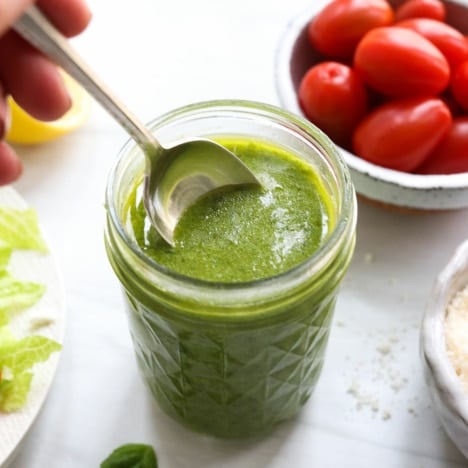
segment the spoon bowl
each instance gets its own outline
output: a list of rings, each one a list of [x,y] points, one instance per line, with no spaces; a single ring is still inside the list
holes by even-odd
[[[200,140],[196,139],[184,141],[167,148],[163,147],[141,122],[124,106],[98,78],[72,48],[66,39],[34,5],[24,12],[14,26],[15,31],[31,44],[54,61],[87,90],[116,120],[130,135],[136,142],[144,153],[146,161],[143,196],[145,208],[152,223],[163,239],[174,246],[174,230],[182,213],[200,197],[214,190],[250,185],[261,185],[256,177],[235,154],[215,142],[205,139]]]
[[[248,168],[234,154],[218,143],[207,139],[197,139],[180,142],[170,148],[164,148],[164,157],[159,158],[150,158],[145,168],[143,199],[147,213],[156,229],[167,242],[173,245],[173,236],[176,225],[182,214],[194,201],[211,191],[233,188],[239,186],[260,184]]]

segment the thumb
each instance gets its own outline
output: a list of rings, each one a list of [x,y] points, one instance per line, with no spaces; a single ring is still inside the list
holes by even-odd
[[[24,10],[32,4],[35,0],[0,0],[0,35],[3,35],[13,24]]]

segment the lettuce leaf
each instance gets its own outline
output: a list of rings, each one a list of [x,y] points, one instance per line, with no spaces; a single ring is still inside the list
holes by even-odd
[[[7,413],[13,412],[19,410],[26,404],[33,375],[31,372],[26,372],[21,374],[10,380],[4,378],[0,383],[0,411]]]
[[[1,321],[2,312],[11,314],[24,309],[36,303],[43,295],[46,289],[44,285],[38,283],[32,282],[21,281],[13,277],[11,274],[4,270],[5,271],[0,271],[0,325],[2,320]]]
[[[37,212],[33,209],[20,210],[12,208],[0,207],[0,241],[15,249],[29,249],[44,252],[48,251],[46,244],[41,235],[39,227]]]
[[[0,368],[1,372],[0,387],[0,411],[11,412],[19,409],[25,404],[30,387],[33,375],[32,370],[35,364],[48,360],[51,354],[61,350],[61,345],[53,340],[43,336],[27,336],[17,340],[6,326],[0,329]]]
[[[11,257],[12,249],[8,244],[1,240],[0,241],[0,270],[2,270],[6,268],[9,262]]]
[[[34,373],[34,366],[38,363],[48,360],[51,354],[60,350],[62,345],[44,336],[32,335],[17,339],[7,326],[13,314],[17,313],[35,304],[42,296],[46,289],[44,285],[28,281],[22,281],[12,276],[7,270],[13,250],[20,249],[35,250],[41,252],[47,252],[47,247],[41,235],[36,212],[32,209],[20,210],[0,206],[0,412],[11,412],[22,408],[26,403]]]
[[[13,334],[8,327],[0,327],[0,349],[5,348],[6,348],[15,342],[15,338]]]

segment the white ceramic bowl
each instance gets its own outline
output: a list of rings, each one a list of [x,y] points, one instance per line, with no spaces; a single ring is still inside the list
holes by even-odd
[[[468,207],[468,173],[448,175],[420,175],[405,173],[381,167],[368,162],[345,150],[340,148],[349,167],[356,191],[365,198],[388,205],[413,209],[432,210],[442,210]],[[275,82],[280,104],[284,108],[304,117],[297,100],[297,91],[302,77],[309,67],[321,60],[320,56],[312,49],[307,37],[307,27],[311,19],[322,9],[326,2],[317,0],[312,7],[298,15],[289,22],[279,40],[275,60]],[[447,8],[447,22],[468,35],[468,5],[460,0],[443,0]],[[400,4],[404,0],[389,0],[393,6]]]
[[[456,251],[444,269],[438,276],[428,301],[423,318],[421,329],[421,357],[423,365],[425,378],[437,413],[448,435],[464,455],[468,458],[468,392],[465,392],[461,382],[454,369],[446,351],[445,331],[445,323],[446,309],[454,294],[468,284],[468,239]]]

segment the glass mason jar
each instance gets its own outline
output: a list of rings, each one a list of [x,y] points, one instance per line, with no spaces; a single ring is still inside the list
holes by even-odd
[[[149,126],[163,144],[190,137],[242,137],[259,139],[286,149],[311,165],[322,180],[329,197],[334,221],[327,238],[315,253],[293,269],[270,278],[242,283],[218,283],[191,278],[172,272],[145,255],[136,243],[124,218],[129,196],[143,170],[144,158],[132,140],[125,145],[109,178],[106,195],[107,218],[105,240],[109,260],[123,288],[131,333],[138,364],[144,380],[162,409],[189,428],[219,437],[230,438],[248,437],[266,432],[282,421],[294,416],[310,397],[321,371],[338,287],[350,262],[355,244],[356,207],[355,194],[346,165],[330,140],[314,126],[302,119],[275,107],[258,103],[239,101],[215,101],[188,106],[169,113],[153,121]]]

